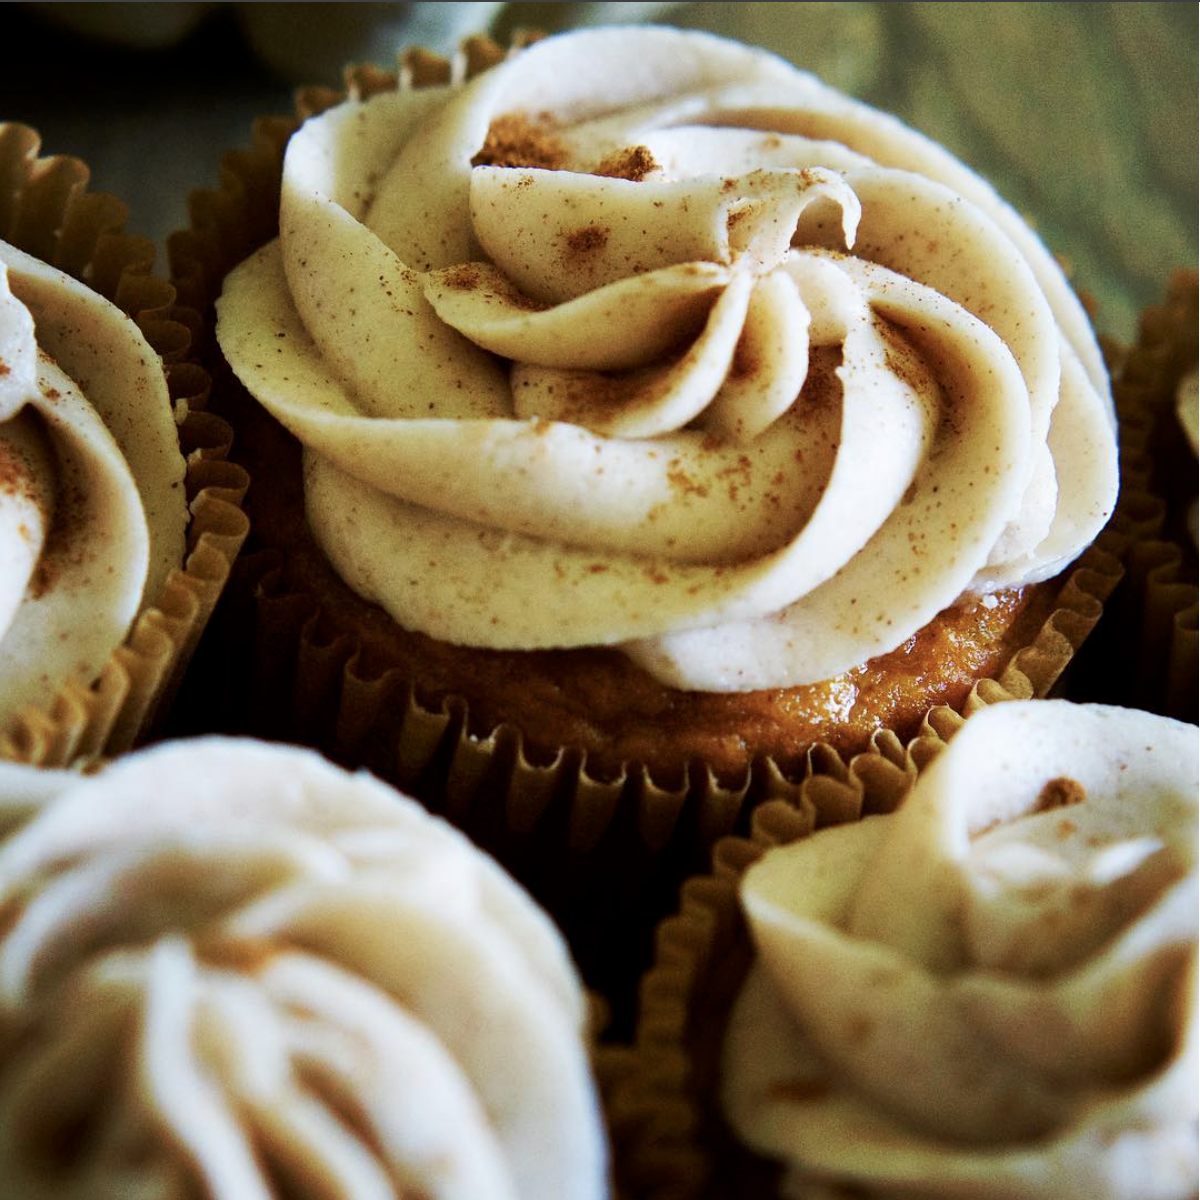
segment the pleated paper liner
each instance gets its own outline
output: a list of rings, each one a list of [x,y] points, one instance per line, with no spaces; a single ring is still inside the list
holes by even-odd
[[[675,910],[656,928],[653,963],[639,983],[637,1021],[631,1044],[602,1046],[596,1063],[614,1152],[617,1200],[767,1200],[776,1194],[780,1168],[738,1143],[720,1112],[720,1058],[728,1016],[753,958],[752,942],[739,905],[738,890],[742,875],[770,848],[800,840],[818,828],[896,809],[919,774],[962,725],[965,717],[944,706],[930,711],[919,733],[906,746],[887,734],[833,777],[814,775],[798,786],[795,801],[770,801],[753,810],[747,835],[722,837],[714,846],[709,869],[684,881]],[[967,715],[985,705],[1013,698],[999,684],[977,688]]]
[[[1195,723],[1197,717],[1198,638],[1197,546],[1185,518],[1197,495],[1197,464],[1174,412],[1180,379],[1197,364],[1197,271],[1180,269],[1171,276],[1164,301],[1143,311],[1136,344],[1114,362],[1114,391],[1120,427],[1122,491],[1111,528],[1123,562],[1125,577],[1106,606],[1105,617],[1079,660],[1077,697],[1136,707]]]
[[[850,820],[863,806],[861,773],[892,772],[905,753],[896,734],[884,731],[854,769],[828,744],[798,748],[796,768],[760,758],[732,786],[703,764],[694,764],[678,786],[665,786],[634,762],[613,774],[595,773],[578,750],[564,747],[545,758],[532,754],[520,729],[506,724],[480,730],[463,698],[432,702],[402,669],[371,669],[336,607],[289,577],[287,554],[265,532],[267,520],[254,517],[255,529],[211,633],[220,650],[203,658],[244,664],[243,677],[212,680],[214,705],[232,729],[313,745],[344,765],[367,767],[449,818],[498,857],[562,923],[589,982],[614,1000],[614,1030],[630,1015],[633,982],[649,959],[651,929],[676,901],[679,881],[707,865],[710,848],[720,836],[747,829],[750,811],[773,798],[797,805],[802,791],[821,796],[824,806]],[[221,188],[192,198],[192,228],[171,238],[173,276],[183,298],[208,313],[226,272],[276,233],[282,156],[288,138],[303,118],[353,95],[464,78],[501,55],[494,45],[475,39],[450,63],[418,51],[404,54],[399,71],[348,70],[346,92],[307,88],[298,95],[298,118],[260,118],[251,148],[225,157]],[[1112,547],[1102,538],[1059,580],[1052,614],[995,678],[977,683],[964,705],[1047,695],[1089,633],[1121,572]],[[265,418],[213,352],[214,406],[226,405],[243,449]]]
[[[243,469],[226,460],[233,433],[225,421],[205,411],[210,385],[208,373],[189,357],[203,325],[197,312],[177,304],[173,286],[151,274],[155,250],[148,241],[123,233],[127,210],[116,197],[87,191],[89,171],[80,160],[66,156],[38,157],[40,138],[32,128],[14,123],[0,123],[0,238],[77,278],[134,318],[153,349],[161,356],[187,465],[186,491],[190,514],[185,557],[93,682],[68,681],[45,708],[29,708],[0,732],[0,757],[47,767],[65,766],[80,758],[117,755],[150,735],[163,718],[249,529],[241,504],[248,480]]]
[[[746,829],[756,808],[775,800],[795,808],[809,796],[825,820],[850,820],[906,787],[922,757],[922,738],[908,746],[890,729],[875,734],[868,752],[846,759],[826,744],[810,746],[798,770],[786,771],[769,759],[759,760],[732,786],[700,764],[676,787],[665,786],[634,763],[612,776],[590,771],[582,753],[565,747],[546,759],[529,752],[523,732],[510,724],[483,731],[473,727],[466,700],[452,698],[432,704],[402,669],[368,672],[353,638],[315,596],[291,587],[282,555],[270,548],[251,551],[240,560],[212,632],[221,648],[207,663],[244,663],[244,675],[211,688],[210,712],[221,711],[236,730],[313,745],[343,765],[363,767],[413,794],[497,856],[560,921],[590,983],[614,1002],[614,1033],[629,1029],[634,981],[648,960],[652,925],[675,903],[679,881],[703,866],[716,839]],[[1115,557],[1098,544],[1087,552],[1061,584],[1053,615],[996,678],[978,681],[962,708],[968,713],[985,704],[1047,695],[1100,615],[1104,599],[1121,574]],[[926,716],[939,729],[952,710],[938,708]]]

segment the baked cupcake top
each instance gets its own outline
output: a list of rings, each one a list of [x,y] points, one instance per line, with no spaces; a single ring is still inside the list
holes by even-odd
[[[0,766],[0,1175],[19,1196],[207,1194],[239,1198],[278,1195],[589,1198],[605,1195],[605,1145],[581,1034],[585,1010],[581,988],[560,936],[527,895],[484,854],[411,801],[365,775],[348,776],[311,753],[249,742],[207,739],[136,753],[92,778]]]
[[[1196,1182],[1197,729],[1138,711],[1047,701],[996,705],[972,716],[929,767],[896,813],[825,831],[765,855],[744,877],[741,896],[759,956],[732,1015],[725,1052],[724,1106],[743,1140],[786,1165],[791,1179],[842,1179],[884,1195],[936,1192],[945,1196],[1186,1198]]]
[[[1049,577],[1071,561],[1105,523],[1116,495],[1116,454],[1105,374],[1085,316],[1048,252],[982,180],[922,136],[767,54],[705,35],[656,28],[601,28],[548,39],[460,87],[394,91],[343,104],[310,121],[291,139],[284,167],[279,238],[230,274],[217,312],[220,345],[246,387],[304,443],[309,525],[343,579],[406,626],[450,642],[506,650],[617,644],[665,683],[698,690],[744,690],[821,681],[898,645],[966,591],[992,591]]]
[[[30,705],[44,705],[68,679],[89,684],[124,637],[142,606],[159,594],[169,572],[183,562],[186,520],[185,469],[161,361],[132,320],[92,289],[6,243],[0,241],[0,725]]]

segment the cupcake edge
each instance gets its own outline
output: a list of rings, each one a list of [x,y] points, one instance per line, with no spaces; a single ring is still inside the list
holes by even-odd
[[[79,280],[132,317],[163,364],[186,466],[185,491],[190,516],[184,560],[140,615],[94,681],[67,680],[46,706],[29,707],[0,732],[0,758],[46,767],[65,766],[78,759],[124,752],[144,737],[164,718],[250,527],[240,504],[249,482],[244,470],[227,459],[233,432],[224,420],[205,411],[211,379],[193,358],[202,324],[198,313],[178,304],[176,289],[151,273],[155,251],[147,240],[125,233],[126,208],[116,197],[88,191],[89,168],[80,160],[66,155],[39,157],[41,138],[30,126],[7,122],[0,127],[0,233],[14,245]]]

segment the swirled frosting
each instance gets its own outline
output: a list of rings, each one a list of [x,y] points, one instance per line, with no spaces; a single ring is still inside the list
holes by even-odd
[[[615,645],[672,686],[717,691],[796,685],[828,678],[898,645],[960,596],[1049,578],[1075,557],[1108,519],[1116,491],[1115,441],[1103,367],[1084,314],[1047,251],[983,181],[923,137],[767,54],[705,35],[655,28],[601,28],[548,39],[460,87],[403,91],[345,103],[306,123],[290,142],[283,171],[279,237],[230,274],[219,307],[218,338],[246,388],[304,443],[308,523],[341,577],[406,627],[458,644],[510,650]]]
[[[842,1179],[883,1195],[1184,1200],[1195,1193],[1197,1153],[1197,729],[1143,712],[1051,701],[1000,704],[971,717],[893,815],[872,817],[767,853],[743,878],[742,900],[759,956],[731,1017],[725,1053],[724,1102],[729,1119],[747,1142],[785,1163],[792,1182]]]
[[[547,918],[494,862],[418,805],[363,774],[350,776],[310,753],[248,742],[207,739],[146,750],[84,781],[15,767],[0,771],[0,913],[0,1180],[19,1197],[311,1196],[587,1200],[605,1195],[605,1147],[582,1038],[583,995],[563,942]]]
[[[68,679],[89,684],[123,639],[142,604],[157,596],[170,570],[183,562],[186,515],[183,461],[161,362],[132,320],[97,293],[6,243],[0,241],[0,724],[30,705],[44,706]]]

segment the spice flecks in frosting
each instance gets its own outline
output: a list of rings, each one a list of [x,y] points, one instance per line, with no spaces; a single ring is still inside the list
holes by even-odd
[[[219,308],[218,337],[241,380],[307,447],[309,524],[345,581],[404,625],[456,643],[513,650],[615,644],[665,682],[687,689],[740,690],[817,682],[896,646],[965,593],[1013,587],[1057,574],[1097,534],[1111,510],[1116,486],[1115,445],[1103,369],[1083,313],[1049,254],[979,178],[921,137],[768,55],[700,34],[612,28],[547,39],[462,88],[381,95],[315,117],[291,140],[284,172],[279,239],[230,275]],[[825,349],[837,350],[837,413],[807,403],[808,381]],[[371,305],[357,280],[390,280],[404,300]],[[721,475],[743,451],[752,465],[744,487],[726,488]],[[287,327],[286,359],[264,353],[268,330]],[[635,54],[645,71],[621,70]]]
[[[68,680],[89,684],[122,640],[141,606],[157,596],[169,572],[182,563],[186,512],[182,484],[184,469],[162,366],[134,323],[98,294],[5,243],[0,243],[0,340],[6,369],[0,376],[0,723],[32,705],[45,705]]]

